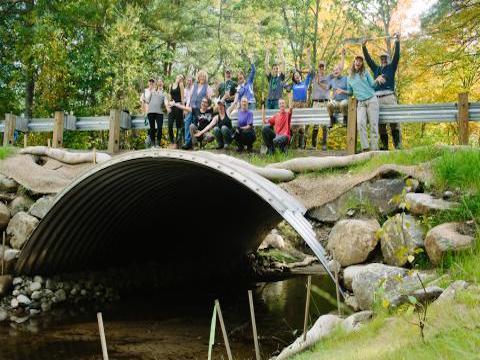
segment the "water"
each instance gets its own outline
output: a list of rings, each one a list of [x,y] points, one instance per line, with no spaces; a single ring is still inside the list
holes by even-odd
[[[184,292],[145,294],[127,297],[113,304],[108,304],[96,309],[90,308],[61,309],[44,316],[19,324],[0,323],[0,359],[31,360],[54,360],[58,359],[81,360],[101,359],[101,350],[96,319],[96,311],[102,311],[110,359],[139,359],[143,360],[170,359],[206,359],[208,350],[208,340],[214,299],[219,298],[234,359],[255,359],[254,348],[246,288],[239,285],[240,289],[224,289],[220,292],[203,293],[196,289],[192,282]],[[277,282],[256,284],[253,292],[258,334],[263,358],[269,358],[301,334],[303,327],[306,285],[306,277],[297,277]],[[313,293],[311,304],[311,324],[321,315],[332,310],[334,306]],[[213,351],[213,359],[227,359],[219,324],[217,325],[216,342]],[[334,295],[334,285],[326,277],[313,276],[312,283]]]

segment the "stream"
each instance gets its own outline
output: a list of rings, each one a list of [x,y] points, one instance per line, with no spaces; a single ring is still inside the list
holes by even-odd
[[[87,360],[102,359],[96,312],[101,311],[103,315],[108,349],[110,359],[139,359],[143,360],[172,359],[206,359],[214,299],[219,299],[234,359],[255,359],[255,355],[246,285],[228,286],[216,291],[200,291],[193,278],[191,284],[187,284],[182,291],[155,293],[146,293],[124,296],[115,303],[92,306],[67,305],[21,324],[0,323],[0,360],[51,360],[56,359]],[[255,284],[253,288],[253,298],[262,359],[267,359],[278,352],[302,333],[304,317],[306,289],[306,276],[298,276],[281,281]],[[310,307],[310,327],[319,315],[330,312],[334,307],[325,299],[312,292],[312,299]],[[212,359],[228,359],[218,321]],[[312,284],[334,295],[335,291],[333,283],[326,276],[312,276]]]

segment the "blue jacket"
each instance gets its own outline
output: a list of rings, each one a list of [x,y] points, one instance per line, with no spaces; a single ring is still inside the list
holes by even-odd
[[[372,71],[374,75],[374,79],[375,79],[382,74],[387,81],[383,84],[375,84],[375,91],[382,91],[386,90],[395,91],[395,74],[398,66],[400,54],[400,41],[395,41],[395,48],[393,57],[390,63],[383,67],[375,63],[375,62],[371,57],[365,45],[362,46],[363,53],[365,58],[365,60]]]
[[[255,103],[255,100],[253,88],[253,84],[256,71],[255,65],[252,62],[251,66],[251,69],[248,77],[245,83],[241,85],[239,85],[237,93],[238,93],[238,102],[240,102],[242,98],[243,97],[247,97],[249,103]]]

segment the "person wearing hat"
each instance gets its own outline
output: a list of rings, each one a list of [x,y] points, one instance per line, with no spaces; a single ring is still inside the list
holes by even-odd
[[[285,85],[285,58],[282,50],[279,46],[278,51],[278,55],[281,60],[281,64],[274,63],[270,69],[270,54],[269,49],[266,50],[265,61],[265,73],[269,82],[267,99],[266,106],[267,109],[279,109],[279,100],[283,95],[283,89]]]
[[[400,46],[399,35],[398,33],[394,35],[395,37],[395,48],[393,57],[390,63],[388,54],[382,54],[380,57],[380,64],[377,64],[371,57],[366,46],[366,40],[363,41],[362,48],[365,60],[372,71],[375,79],[375,92],[378,98],[380,106],[385,105],[397,105],[397,100],[395,94],[395,75],[398,66],[400,54]],[[396,149],[401,148],[401,129],[399,123],[390,123],[390,130],[391,128],[393,142]],[[386,124],[379,124],[379,131],[382,150],[388,150],[388,136]]]
[[[352,64],[349,75],[347,79],[347,95],[353,94],[358,101],[357,110],[357,117],[358,131],[360,135],[360,140],[362,151],[378,150],[378,133],[379,111],[379,102],[374,90],[375,82],[369,72],[366,70],[363,57],[357,54]],[[367,119],[370,124],[370,143],[368,139],[367,126]]]
[[[218,88],[218,92],[219,98],[224,100],[224,104],[228,109],[232,104],[234,100],[237,86],[237,84],[232,78],[232,72],[230,69],[226,69],[224,73],[224,78],[225,78],[224,82],[221,83]]]

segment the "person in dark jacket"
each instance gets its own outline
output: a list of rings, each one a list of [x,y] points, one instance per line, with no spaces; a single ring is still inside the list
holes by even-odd
[[[362,48],[365,59],[366,62],[374,74],[375,84],[375,93],[378,98],[380,106],[385,105],[397,105],[397,99],[395,95],[395,75],[398,66],[400,55],[400,47],[399,34],[395,34],[395,47],[394,54],[390,62],[388,54],[382,54],[380,57],[380,64],[377,64],[371,57],[366,47],[366,40],[363,41]],[[396,149],[401,148],[401,129],[399,123],[390,123],[390,126],[394,145]],[[379,124],[379,133],[382,150],[388,150],[388,136],[386,124]]]

